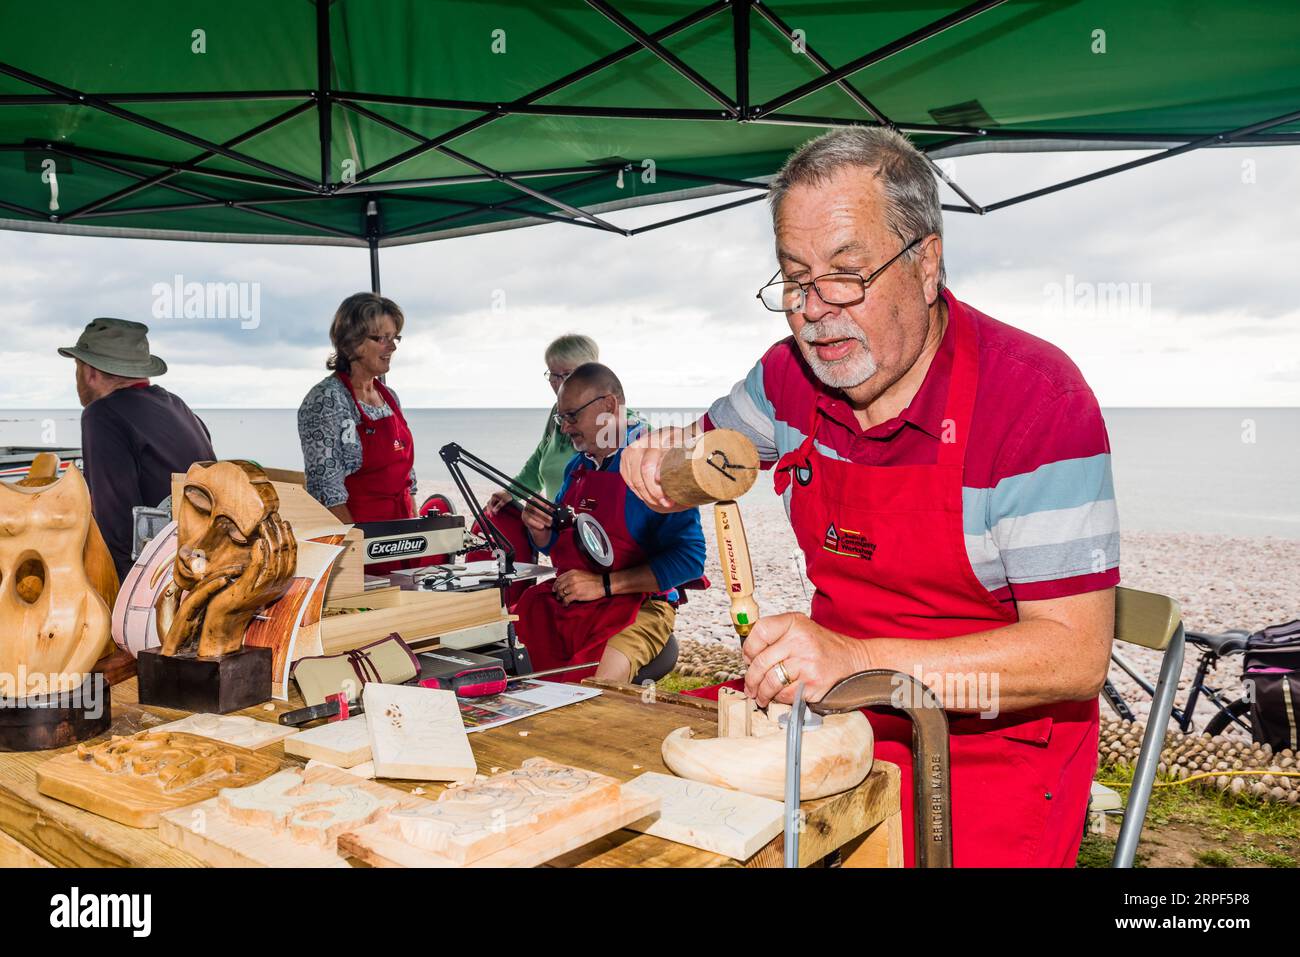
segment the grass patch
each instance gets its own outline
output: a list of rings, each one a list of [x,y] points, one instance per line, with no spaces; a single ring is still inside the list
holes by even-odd
[[[1252,795],[1235,795],[1203,787],[1196,783],[1153,788],[1145,823],[1146,828],[1157,833],[1165,826],[1193,830],[1217,848],[1193,855],[1197,867],[1240,867],[1242,863],[1272,867],[1297,867],[1300,863],[1300,817],[1295,806],[1285,803],[1265,802]],[[1102,766],[1096,778],[1126,797],[1134,774],[1131,767]],[[1085,841],[1080,853],[1079,866],[1098,866],[1094,863],[1104,852],[1113,851],[1114,841],[1094,842]],[[1139,844],[1139,865],[1145,849],[1152,867],[1170,864],[1168,849],[1161,851],[1159,841],[1148,838]],[[1173,779],[1158,777],[1157,784]],[[1186,856],[1173,861],[1186,863]]]
[[[716,684],[717,682],[708,678],[682,676],[674,670],[657,682],[656,686],[658,690],[667,693],[676,693]]]
[[[1275,868],[1288,868],[1296,866],[1295,861],[1287,855],[1276,851],[1271,851],[1253,844],[1244,844],[1237,849],[1242,858],[1249,862]]]
[[[1196,867],[1219,868],[1231,868],[1236,864],[1235,860],[1231,855],[1219,850],[1207,850],[1196,856]]]
[[[1295,806],[1286,803],[1266,802],[1247,794],[1237,796],[1200,786],[1200,782],[1153,788],[1147,814],[1147,824],[1157,826],[1175,819],[1204,828],[1220,839],[1229,838],[1231,831],[1282,840],[1289,845],[1300,840],[1300,817]],[[1133,768],[1102,766],[1097,775],[1097,779],[1118,790],[1122,797],[1126,797],[1133,778]],[[1157,784],[1172,779],[1157,777]]]

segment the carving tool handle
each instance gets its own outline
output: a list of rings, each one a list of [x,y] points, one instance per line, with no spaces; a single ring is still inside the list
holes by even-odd
[[[759,606],[753,597],[754,581],[749,549],[738,504],[733,499],[716,502],[714,508],[717,544],[724,582],[730,602],[730,613],[733,626],[743,641],[759,617]]]

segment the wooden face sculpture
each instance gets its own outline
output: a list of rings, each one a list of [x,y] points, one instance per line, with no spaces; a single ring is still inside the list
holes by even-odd
[[[0,697],[17,697],[79,688],[104,650],[109,627],[109,608],[87,578],[83,555],[91,521],[91,506],[88,488],[77,468],[69,468],[62,478],[48,484],[24,487],[0,483],[0,635]]]
[[[187,472],[175,510],[178,526],[178,546],[172,586],[161,595],[156,606],[163,656],[196,653],[202,657],[214,657],[240,650],[245,630],[257,611],[280,598],[289,587],[296,568],[297,548],[291,528],[278,516],[279,497],[264,472],[250,461],[235,460],[195,464]]]

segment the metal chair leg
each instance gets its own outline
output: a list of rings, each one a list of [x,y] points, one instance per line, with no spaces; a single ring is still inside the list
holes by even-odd
[[[1165,736],[1172,715],[1174,698],[1184,659],[1185,636],[1183,626],[1179,623],[1166,649],[1149,716],[1112,863],[1114,868],[1131,868],[1144,821]]]

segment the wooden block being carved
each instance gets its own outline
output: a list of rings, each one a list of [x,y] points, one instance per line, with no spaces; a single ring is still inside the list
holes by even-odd
[[[259,749],[296,733],[295,729],[267,721],[263,721],[244,715],[205,714],[194,715],[150,729],[155,732],[184,732],[253,750]]]
[[[341,768],[349,768],[371,760],[371,749],[366,715],[359,715],[344,721],[330,722],[292,735],[284,739],[284,751],[288,754],[329,763]]]
[[[751,715],[755,708],[755,702],[742,691],[728,688],[720,688],[717,701],[718,709],[718,737],[747,737],[752,734]]]
[[[509,867],[534,866],[657,812],[661,800],[657,795],[630,793],[612,778],[538,758],[526,759],[522,768],[442,793],[439,800],[392,811],[380,822],[340,836],[339,850],[373,866],[438,867]]]
[[[662,803],[659,816],[632,823],[630,829],[741,860],[749,859],[782,831],[784,806],[781,802],[655,772],[646,772],[623,786],[634,792],[660,796]]]
[[[336,867],[347,866],[336,845],[340,833],[377,819],[395,808],[424,803],[424,799],[368,781],[334,768],[318,768],[284,770],[251,787],[225,790],[207,801],[163,814],[159,827],[159,839],[215,866]]]
[[[663,741],[662,754],[665,763],[677,776],[783,801],[785,769],[785,733],[772,733],[744,738],[694,738],[690,728],[684,727],[671,732]],[[870,725],[864,715],[856,711],[848,714],[824,716],[822,727],[804,733],[801,748],[801,800],[807,800],[838,793],[858,785],[871,769],[874,741]],[[768,720],[774,723],[769,706]]]
[[[127,737],[117,737],[95,745],[79,745],[75,751],[55,758],[36,768],[38,791],[131,827],[156,827],[162,811],[203,801],[225,787],[238,787],[251,784],[277,771],[280,763],[276,758],[184,732],[148,731]]]
[[[472,781],[477,773],[477,767],[464,726],[456,696],[454,692],[372,682],[364,686],[362,692],[373,760],[377,777],[442,781]]]

